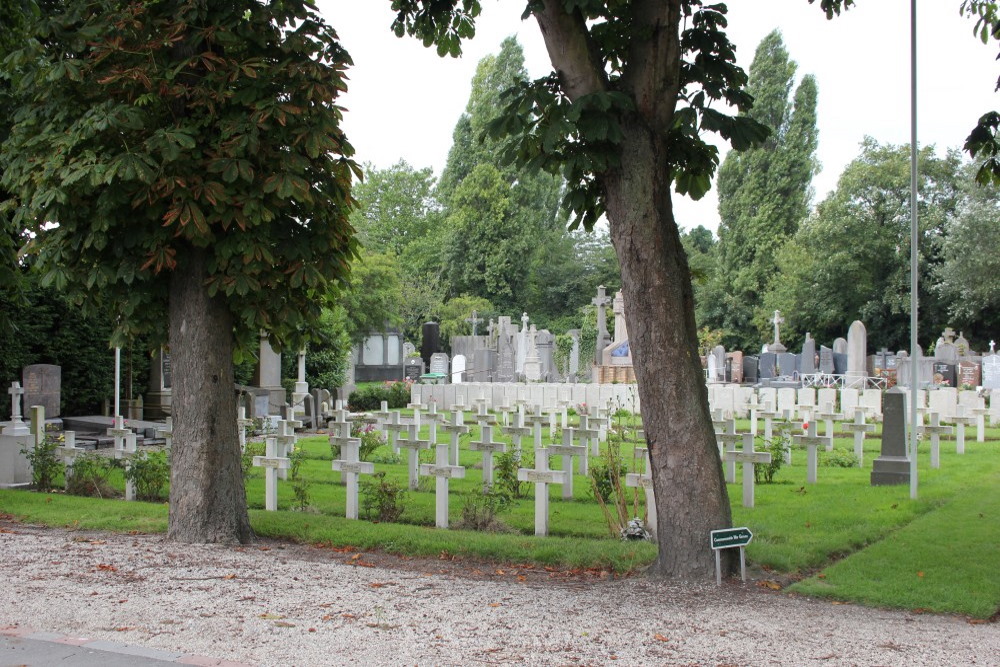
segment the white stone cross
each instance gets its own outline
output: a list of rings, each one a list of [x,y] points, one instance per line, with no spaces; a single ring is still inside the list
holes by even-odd
[[[438,422],[444,421],[446,414],[437,411],[437,406],[436,402],[431,402],[429,409],[422,417],[429,423],[429,441],[433,447],[437,445],[437,432]]]
[[[56,453],[62,457],[65,468],[64,479],[66,488],[68,488],[71,475],[71,468],[77,455],[87,450],[76,446],[76,433],[73,431],[64,431],[63,436],[63,444],[56,449]]]
[[[277,425],[277,432],[276,438],[278,456],[283,457],[289,457],[294,450],[296,441],[296,436],[293,428],[288,420],[278,420]],[[279,477],[283,480],[287,480],[288,472],[288,468],[283,468],[278,471]],[[344,422],[348,428],[350,428],[350,422]]]
[[[397,446],[408,451],[408,488],[411,490],[417,490],[419,483],[419,473],[418,462],[420,450],[430,449],[431,445],[430,440],[419,440],[418,426],[414,424],[410,424],[405,432],[400,433],[397,439]]]
[[[728,457],[724,452],[732,452],[736,451],[736,444],[743,441],[743,435],[736,433],[735,420],[729,420],[725,422],[725,431],[716,431],[715,435],[719,449],[720,455],[725,461],[725,477],[727,483],[734,484],[736,480],[736,460]]]
[[[239,440],[241,451],[245,451],[247,439],[247,429],[252,424],[252,420],[246,417],[246,407],[241,405],[238,409],[237,424]],[[172,443],[172,434],[171,418],[167,417],[167,429],[171,432],[165,436],[167,440],[167,447],[170,448]]]
[[[125,428],[123,417],[119,415],[114,417],[113,426],[109,429],[108,433],[114,437],[114,450],[117,451],[124,449],[124,439],[132,430]]]
[[[265,456],[253,456],[253,466],[265,468],[265,511],[277,511],[277,486],[279,470],[288,470],[291,459],[278,455],[278,445],[275,437],[265,437]]]
[[[535,484],[535,536],[548,536],[549,505],[549,494],[548,485],[553,484],[565,484],[566,471],[549,470],[548,449],[542,448],[535,451],[535,469],[518,468],[518,480]]]
[[[817,449],[818,446],[827,446],[831,438],[827,437],[818,437],[816,431],[816,423],[813,421],[808,423],[806,434],[793,436],[793,440],[796,444],[803,445],[807,448],[807,483],[816,483],[818,462]]]
[[[757,435],[758,421],[758,414],[762,406],[759,402],[755,392],[750,396],[750,400],[745,405],[749,411],[750,423],[750,433],[755,436]]]
[[[930,425],[918,425],[918,434],[922,435],[926,434],[930,434],[930,466],[935,469],[940,468],[940,435],[952,433],[953,427],[940,424],[940,414],[937,412],[930,412]]]
[[[791,433],[796,427],[794,423],[787,420],[789,411],[785,410],[784,415],[785,421],[781,421],[775,422],[772,426],[772,433],[774,438],[783,438]],[[792,456],[791,447],[784,447],[784,460],[787,465],[791,465],[792,461]],[[768,441],[769,445],[774,441]]]
[[[964,414],[964,406],[960,405],[956,407],[956,414],[951,420],[956,426],[955,440],[956,442],[956,453],[960,455],[965,453],[965,430],[966,426],[974,426],[976,421],[976,416],[968,416]]]
[[[156,429],[156,434],[160,437],[164,439],[164,447],[169,451],[172,447],[172,437],[173,433],[172,426],[172,417],[166,417],[166,418],[164,427]],[[237,421],[241,437],[240,439],[241,451],[245,448],[245,433],[239,419]]]
[[[454,410],[453,423],[445,423],[441,429],[450,434],[450,465],[459,465],[459,451],[460,437],[469,433],[471,429],[464,424],[464,413],[460,410]]]
[[[770,452],[759,452],[754,450],[754,436],[748,433],[742,434],[743,446],[742,451],[726,451],[725,460],[734,464],[738,462],[743,464],[742,474],[743,478],[743,507],[751,508],[755,507],[754,486],[755,481],[754,468],[754,463],[770,463],[772,459]]]
[[[376,418],[379,430],[381,430],[384,425],[390,418],[391,414],[388,408],[388,401],[380,401],[380,410],[374,413],[374,417]]]
[[[477,412],[475,416],[475,420],[479,426],[487,425],[491,426],[495,424],[496,420],[495,416],[487,411],[486,403],[485,399],[476,399],[477,404]]]
[[[532,428],[534,437],[534,446],[536,450],[542,448],[542,429],[548,418],[542,414],[540,406],[536,406],[533,414],[524,416],[524,422]]]
[[[985,419],[988,412],[988,408],[980,406],[978,407],[974,407],[969,410],[974,416],[976,422],[977,436],[977,442],[981,443],[985,441]]]
[[[781,416],[782,414],[772,409],[770,401],[764,401],[763,408],[758,415],[764,419],[764,440],[771,443],[773,434],[773,420]]]
[[[388,422],[384,425],[383,429],[387,435],[389,443],[394,453],[399,454],[399,447],[397,440],[400,435],[408,432],[409,428],[409,424],[401,423],[400,411],[393,411]]]
[[[493,427],[488,425],[482,425],[480,432],[480,440],[469,442],[469,449],[472,451],[478,451],[482,453],[482,478],[484,487],[492,486],[494,482],[493,467],[493,455],[497,453],[501,453],[506,451],[506,444],[500,441],[493,441]]]
[[[421,412],[426,406],[420,403],[409,403],[407,407],[413,410],[413,415],[412,419],[418,431],[419,431],[422,425],[421,418]]]
[[[870,433],[875,431],[875,425],[866,423],[866,414],[864,410],[856,409],[854,420],[855,421],[841,424],[841,430],[854,433],[854,454],[858,461],[858,466],[863,468],[863,449],[866,433]]]
[[[581,439],[581,443],[585,446],[590,443],[590,455],[596,457],[600,456],[599,428],[592,428],[590,424],[591,418],[584,413],[579,416],[579,424],[575,434]]]
[[[553,456],[563,456],[562,469],[566,474],[562,497],[567,500],[573,499],[573,458],[579,455],[582,459],[587,457],[587,446],[579,445],[574,444],[574,433],[575,429],[569,428],[563,430],[563,440],[562,444],[558,445],[553,444],[548,447],[549,454]]]
[[[520,452],[522,447],[522,438],[532,434],[532,428],[524,425],[524,412],[520,410],[515,413],[515,421],[513,426],[501,426],[501,432],[506,435],[511,437],[513,446],[516,451]]]
[[[597,405],[591,405],[588,423],[590,428],[596,427],[599,432],[599,441],[604,442],[607,438],[607,431],[610,421],[606,409],[599,408]]]
[[[773,317],[771,321],[774,326],[774,344],[780,344],[780,324],[784,323],[785,319],[781,317],[780,310],[775,310]]]
[[[449,445],[445,443],[436,445],[435,458],[435,464],[420,464],[420,474],[435,477],[436,528],[448,528],[449,522],[449,478],[465,478],[465,467],[449,464]]]
[[[21,398],[24,394],[24,390],[18,381],[13,381],[8,391],[11,396],[11,426],[15,428],[19,426],[23,427],[23,423],[21,407]]]
[[[832,403],[826,402],[823,407],[823,410],[819,412],[815,415],[817,419],[824,419],[824,436],[830,438],[829,443],[827,447],[827,451],[831,451],[833,447],[833,440],[834,430],[833,421],[843,419],[844,415],[836,412],[833,408]]]
[[[346,519],[358,520],[359,496],[359,474],[374,474],[374,463],[360,461],[359,453],[361,441],[357,438],[350,438],[350,424],[342,424],[339,437],[330,436],[331,443],[340,445],[340,458],[332,462],[332,470],[339,471],[346,487]]]
[[[136,496],[136,491],[134,482],[129,479],[127,473],[132,465],[132,459],[137,456],[137,438],[134,432],[129,431],[124,437],[121,449],[116,446],[114,453],[115,458],[124,461],[126,473],[125,478],[125,501],[134,501]]]
[[[331,424],[338,425],[350,422],[350,413],[342,407],[339,406],[331,412],[332,417],[328,423],[328,427],[335,428],[337,427],[331,427]]]
[[[640,449],[644,452],[645,472],[641,473],[630,473],[626,474],[625,483],[626,487],[635,488],[642,487],[644,491],[646,510],[646,528],[655,539],[657,522],[657,518],[654,489],[651,471],[651,465],[648,450],[648,448],[637,448],[637,453]]]

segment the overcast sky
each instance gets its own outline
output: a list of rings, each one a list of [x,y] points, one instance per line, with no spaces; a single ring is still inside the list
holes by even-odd
[[[355,63],[349,72],[349,91],[341,100],[346,109],[344,126],[360,160],[384,169],[402,159],[417,167],[432,167],[439,176],[452,142],[452,131],[467,102],[475,67],[483,56],[497,52],[504,37],[516,34],[525,51],[526,65],[532,78],[542,76],[551,69],[535,20],[520,21],[525,0],[484,0],[476,38],[466,44],[462,59],[441,58],[412,38],[397,39],[389,29],[393,16],[388,0],[318,0],[319,9],[338,32]],[[866,134],[883,143],[909,143],[909,2],[905,0],[858,0],[858,6],[829,22],[819,7],[804,0],[734,0],[729,3],[729,38],[737,45],[738,63],[748,69],[758,42],[770,31],[779,27],[791,58],[798,63],[798,77],[811,72],[817,79],[820,172],[814,181],[817,202],[833,189],[842,170],[857,155],[860,142]],[[959,0],[927,0],[918,3],[918,144],[935,144],[938,148],[959,147],[980,114],[996,108],[997,46],[985,46],[972,35],[973,22],[958,15]],[[678,222],[687,229],[702,224],[714,230],[719,226],[715,190],[699,202],[675,196]]]

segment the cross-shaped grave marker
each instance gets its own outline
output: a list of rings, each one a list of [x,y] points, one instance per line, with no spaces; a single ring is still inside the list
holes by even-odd
[[[930,425],[918,425],[918,434],[922,435],[926,434],[930,434],[930,466],[935,469],[940,468],[940,435],[945,434],[951,434],[954,428],[950,426],[942,425],[940,421],[940,414],[937,412],[930,412]]]
[[[542,414],[540,406],[536,406],[533,413],[524,417],[524,423],[531,426],[534,437],[534,447],[536,450],[542,448],[542,430],[544,425],[547,420],[546,416]]]
[[[755,392],[750,397],[750,398],[745,405],[749,411],[750,423],[750,433],[755,436],[757,435],[758,421],[758,415],[761,405]]]
[[[19,382],[13,381],[8,391],[11,397],[11,419],[7,426],[4,427],[3,433],[7,435],[24,435],[30,432],[23,420],[21,402],[24,391]]]
[[[974,407],[969,410],[975,418],[977,433],[977,442],[981,443],[985,441],[985,418],[989,411],[988,408],[982,407]]]
[[[419,472],[418,463],[420,450],[430,449],[431,445],[430,440],[419,440],[419,427],[415,424],[409,424],[407,430],[399,434],[397,441],[397,446],[408,451],[408,488],[411,490],[417,490],[419,483]]]
[[[380,410],[373,414],[377,421],[377,427],[381,430],[384,425],[389,419],[392,413],[388,410],[388,401],[380,401]]]
[[[875,425],[866,423],[865,411],[856,409],[854,420],[855,421],[841,424],[841,431],[853,432],[854,436],[854,454],[858,461],[858,467],[863,467],[863,449],[866,433],[870,433],[875,431]]]
[[[422,411],[427,407],[421,403],[408,403],[407,407],[413,410],[413,415],[412,420],[416,427],[418,432],[422,425],[421,416]]]
[[[114,451],[114,458],[124,461],[125,469],[125,501],[134,501],[136,493],[135,485],[134,481],[130,480],[128,473],[132,466],[132,461],[137,455],[137,438],[134,432],[129,431],[122,439],[122,444],[121,448],[116,447]]]
[[[524,425],[524,416],[523,411],[519,410],[515,413],[515,421],[513,426],[501,426],[501,432],[511,437],[513,446],[516,451],[520,452],[522,448],[522,438],[532,434],[532,428]]]
[[[818,462],[817,447],[822,445],[826,447],[831,439],[828,437],[818,437],[816,431],[816,424],[814,420],[806,425],[807,432],[803,435],[797,435],[793,436],[793,440],[796,444],[803,445],[807,448],[807,483],[816,483]]]
[[[487,411],[486,403],[486,399],[476,399],[477,407],[477,411],[475,415],[475,420],[480,427],[485,426],[491,426],[497,423],[495,416]]]
[[[112,428],[108,429],[109,434],[113,436],[114,442],[113,449],[117,451],[124,449],[124,439],[132,430],[125,428],[123,416],[118,416],[114,417]]]
[[[535,484],[535,536],[548,536],[549,500],[548,485],[553,484],[565,484],[566,471],[549,470],[548,449],[542,448],[535,451],[535,469],[518,468],[518,480]]]
[[[277,511],[277,486],[279,470],[286,470],[290,465],[290,458],[279,456],[277,439],[273,437],[265,437],[265,456],[253,456],[253,466],[265,468],[265,510],[270,511]]]
[[[398,438],[403,434],[408,432],[410,425],[401,422],[400,411],[393,411],[388,422],[382,427],[387,436],[388,440],[393,452],[399,454]]]
[[[239,406],[237,421],[238,434],[241,451],[245,451],[247,439],[247,429],[252,424],[252,420],[246,417],[246,410],[245,406]],[[172,425],[171,418],[168,416],[166,430],[170,432],[164,436],[167,441],[166,447],[170,449],[172,442]]]
[[[765,441],[771,442],[773,435],[773,420],[781,416],[781,414],[775,410],[773,410],[770,401],[764,401],[763,408],[758,415],[764,419],[764,437]]]
[[[330,443],[340,446],[340,458],[332,462],[332,470],[339,471],[346,487],[346,519],[358,519],[359,493],[359,474],[374,474],[374,464],[370,462],[362,462],[359,455],[361,440],[350,436],[351,428],[350,423],[342,423],[339,427],[339,435],[330,435]]]
[[[429,441],[433,447],[437,445],[437,434],[438,422],[444,421],[446,414],[437,411],[437,406],[436,402],[431,402],[428,411],[422,416],[429,424]]]
[[[275,437],[278,449],[278,456],[285,457],[289,457],[294,450],[294,446],[296,442],[296,436],[293,428],[291,424],[288,420],[278,420],[277,425],[277,434]],[[288,472],[288,468],[283,468],[279,470],[279,477],[283,480],[287,480]],[[350,428],[350,422],[342,422],[349,428]]]
[[[563,430],[563,442],[559,445],[553,444],[549,445],[548,450],[550,455],[563,457],[562,466],[562,470],[566,473],[565,482],[563,485],[563,498],[568,500],[573,498],[573,461],[574,457],[579,456],[586,459],[587,453],[587,446],[579,445],[574,444],[575,429],[568,428]]]
[[[607,440],[607,431],[610,420],[606,409],[600,408],[596,405],[591,405],[588,423],[590,428],[597,428],[599,432],[598,439],[602,442]]]
[[[642,487],[644,491],[646,510],[646,528],[655,539],[657,521],[657,517],[653,484],[651,473],[651,466],[648,452],[648,448],[636,448],[636,454],[642,451],[645,464],[645,472],[641,473],[630,473],[626,474],[625,483],[626,487],[635,488]]]
[[[836,412],[833,408],[832,403],[828,402],[824,404],[822,411],[817,412],[816,419],[824,419],[824,437],[830,438],[829,443],[827,447],[827,451],[832,451],[833,445],[833,440],[834,430],[833,424],[834,420],[838,420],[843,419],[844,415]]]
[[[743,464],[742,474],[743,478],[743,507],[751,508],[755,507],[754,488],[755,479],[754,463],[770,463],[772,459],[770,452],[759,452],[754,450],[754,441],[755,437],[751,434],[742,434],[743,446],[742,451],[726,451],[725,460],[734,464],[738,462]]]
[[[471,317],[465,319],[465,321],[471,324],[472,328],[472,334],[474,338],[477,334],[477,327],[479,323],[484,321],[478,317],[477,310],[473,310]]]
[[[501,453],[506,451],[506,444],[500,441],[493,441],[493,426],[487,425],[483,425],[480,430],[480,440],[469,442],[469,449],[472,451],[477,451],[482,453],[482,478],[484,487],[493,486],[493,456],[497,453]]]
[[[975,425],[976,420],[976,416],[967,416],[964,412],[964,406],[960,405],[956,407],[956,414],[951,420],[955,425],[956,453],[961,455],[965,453],[965,427]]]
[[[575,434],[581,439],[581,443],[585,446],[589,443],[590,447],[590,455],[596,457],[600,456],[599,429],[590,427],[590,417],[584,413],[579,416],[579,424]]]
[[[719,449],[720,455],[725,461],[725,474],[726,482],[731,484],[735,483],[736,473],[736,463],[735,459],[731,460],[726,456],[725,452],[732,452],[736,451],[736,444],[743,441],[743,435],[736,433],[735,420],[723,420],[723,431],[716,431],[715,435]]]
[[[449,478],[465,478],[465,467],[449,464],[449,444],[436,444],[435,453],[435,464],[420,464],[420,474],[435,477],[436,528],[448,528],[449,522]]]
[[[73,431],[64,431],[63,436],[63,444],[56,448],[57,455],[61,456],[65,467],[64,478],[66,488],[68,488],[69,482],[72,475],[71,469],[77,455],[87,450],[76,446],[76,433]]]
[[[459,465],[459,450],[460,436],[470,433],[470,428],[464,424],[464,414],[462,410],[455,410],[453,414],[453,422],[442,425],[442,430],[450,434],[450,465]]]

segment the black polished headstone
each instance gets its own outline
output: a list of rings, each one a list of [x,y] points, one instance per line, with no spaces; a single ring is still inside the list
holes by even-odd
[[[773,378],[777,376],[777,355],[774,353],[766,352],[760,354],[758,365],[758,379],[761,380]]]
[[[431,356],[441,351],[440,344],[440,325],[436,322],[427,322],[422,325],[421,357],[425,368],[429,368],[431,363]]]
[[[848,362],[848,357],[846,353],[845,354],[834,352],[833,355],[834,374],[841,375],[845,374],[847,372]]]
[[[835,374],[835,369],[833,357],[833,351],[831,348],[821,345],[819,355],[819,372],[826,374]]]
[[[757,382],[759,377],[758,370],[759,358],[755,356],[745,356],[743,360],[742,368],[743,372],[743,382],[753,384]]]
[[[933,376],[932,380],[934,384],[956,387],[957,371],[956,373],[957,364],[949,362],[936,362],[933,363]]]

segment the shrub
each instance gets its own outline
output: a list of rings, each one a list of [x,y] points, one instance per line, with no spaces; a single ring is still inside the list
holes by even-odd
[[[465,494],[461,512],[461,517],[455,528],[461,529],[494,532],[512,532],[512,528],[498,518],[498,515],[510,507],[513,499],[505,493],[492,489],[481,493],[473,492]]]
[[[495,485],[500,493],[504,494],[510,498],[522,498],[524,494],[522,483],[518,478],[518,468],[523,467],[533,467],[533,456],[525,456],[520,450],[512,449],[505,452],[497,454],[494,459],[494,473]]]
[[[113,460],[93,452],[77,455],[73,463],[67,472],[67,484],[66,489],[69,494],[102,498],[112,497],[115,493],[108,480],[114,468]]]
[[[352,392],[348,398],[348,405],[352,411],[370,411],[380,409],[382,401],[386,401],[390,409],[397,409],[404,408],[410,403],[410,383],[402,381],[384,383],[383,385],[371,385]]]
[[[406,491],[401,483],[395,480],[386,480],[386,472],[377,472],[369,479],[361,479],[361,510],[367,520],[382,522],[395,522],[403,515]]]
[[[764,447],[771,455],[771,463],[754,463],[754,480],[756,484],[768,484],[772,483],[774,476],[780,469],[784,461],[785,452],[789,450],[791,445],[790,437],[786,434],[782,434],[767,442],[761,436],[755,439],[756,444],[755,447]]]
[[[297,448],[291,453],[290,477],[292,484],[293,493],[295,505],[299,511],[305,511],[309,505],[309,495],[308,491],[309,483],[302,473],[301,468],[302,463],[305,457],[303,449]]]
[[[386,437],[378,430],[373,423],[356,422],[352,423],[351,432],[351,436],[360,439],[359,456],[360,460],[364,461],[368,461],[377,449],[386,444]]]
[[[621,478],[627,473],[627,468],[621,460],[617,459],[617,475],[613,474],[612,469],[608,467],[607,461],[609,457],[596,458],[589,468],[589,472],[592,480],[592,491],[596,501],[598,494],[602,501],[607,503],[612,500],[616,487],[621,488]]]
[[[853,468],[858,466],[858,460],[854,453],[846,450],[838,449],[829,452],[825,451],[819,452],[819,466],[832,467]]]
[[[33,489],[44,492],[51,490],[57,477],[64,472],[64,465],[57,456],[56,450],[60,445],[59,440],[45,435],[42,442],[32,447],[23,447],[20,451],[27,459],[31,466],[32,482]]]
[[[124,471],[124,478],[135,486],[136,499],[140,500],[154,502],[165,500],[166,496],[164,490],[169,481],[170,470],[166,452],[161,451],[151,452],[144,451],[132,457]]]
[[[254,442],[247,442],[241,457],[241,467],[244,480],[248,477],[253,465],[253,458],[256,456],[263,456],[266,452],[266,442],[256,441]]]

